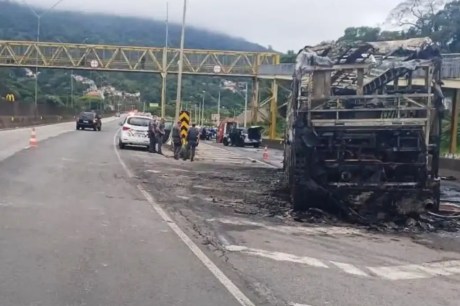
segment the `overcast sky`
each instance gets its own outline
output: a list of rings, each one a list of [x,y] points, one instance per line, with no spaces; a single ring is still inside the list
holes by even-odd
[[[275,50],[284,51],[291,49],[297,50],[308,44],[314,44],[324,40],[335,39],[341,35],[346,27],[363,25],[376,26],[384,20],[390,10],[402,0],[188,0],[187,24],[223,32],[234,36],[238,36],[265,46],[271,45]],[[119,15],[139,16],[164,20],[166,12],[166,2],[169,2],[170,21],[181,22],[183,0],[64,0],[55,8],[108,13]],[[58,0],[26,0],[30,5],[51,6]]]

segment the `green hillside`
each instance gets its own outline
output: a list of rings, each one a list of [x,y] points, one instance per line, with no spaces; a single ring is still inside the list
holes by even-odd
[[[42,19],[40,40],[45,41],[104,44],[111,44],[145,46],[163,46],[165,39],[165,25],[163,21],[156,21],[138,18],[114,16],[99,14],[89,14],[55,10]],[[152,102],[160,102],[161,80],[159,75],[151,75],[131,73],[110,73],[88,72],[75,72],[76,74],[93,79],[98,86],[110,85],[121,91],[132,92],[141,92],[141,101]],[[0,0],[0,39],[13,40],[36,40],[37,22],[36,18],[27,7],[14,2]],[[192,27],[188,27],[186,33],[185,48],[252,51],[262,51],[267,49],[260,45],[226,35]],[[39,77],[39,104],[49,103],[61,105],[69,105],[71,88],[70,81],[70,71],[48,70],[41,69]],[[207,92],[206,103],[209,114],[216,107],[219,88],[220,79],[208,77],[184,77],[183,86],[183,100],[192,105],[201,101],[203,89]],[[0,73],[0,94],[7,92],[15,92],[19,100],[31,103],[34,99],[34,78],[26,78],[24,69],[9,69],[1,68]],[[232,112],[240,112],[244,105],[241,95],[227,91],[222,91],[222,106]],[[176,77],[172,76],[168,79],[167,99],[171,105],[167,107],[168,113],[172,113],[172,104],[175,99],[176,91]],[[181,25],[170,24],[169,29],[170,34],[169,45],[173,47],[179,47]],[[74,96],[81,96],[87,86],[74,82]]]

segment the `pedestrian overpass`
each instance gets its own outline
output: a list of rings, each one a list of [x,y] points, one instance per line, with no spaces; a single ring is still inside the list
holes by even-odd
[[[166,78],[168,74],[177,74],[179,69],[179,60],[180,50],[176,48],[104,45],[25,41],[14,41],[0,40],[0,67],[12,67],[84,70],[152,73],[159,74],[162,78],[162,107],[166,102]],[[201,75],[225,78],[240,77],[246,77],[252,79],[251,118],[253,122],[257,121],[260,109],[269,104],[270,137],[274,139],[278,109],[282,106],[278,105],[278,83],[291,80],[295,64],[280,64],[280,54],[273,52],[255,52],[184,49],[183,75]],[[452,122],[457,122],[458,106],[460,99],[460,54],[445,54],[442,74],[445,90],[452,99]],[[270,84],[268,97],[260,102],[261,80],[268,80]],[[424,79],[416,79],[412,85],[423,84]],[[452,137],[451,147],[456,149],[456,137]],[[456,135],[456,124],[453,125],[452,135]]]

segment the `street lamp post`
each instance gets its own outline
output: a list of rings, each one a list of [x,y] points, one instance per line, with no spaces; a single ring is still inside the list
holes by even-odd
[[[25,1],[23,1],[29,8],[34,15],[36,16],[37,20],[37,31],[36,42],[38,43],[40,40],[40,36],[41,18],[43,17],[58,5],[65,0],[58,0],[51,6],[46,10],[40,14],[39,14]],[[38,52],[36,52],[36,56],[35,77],[35,95],[34,99],[35,109],[35,113],[38,117]]]
[[[180,106],[181,100],[182,78],[183,63],[184,51],[185,28],[186,15],[187,5],[187,0],[183,0],[183,13],[182,26],[181,37],[180,46],[179,67],[178,76],[177,89],[176,104],[175,121],[177,121],[179,117]]]
[[[245,82],[245,99],[244,116],[244,128],[248,127],[247,126],[247,113],[248,97],[248,84],[249,83]]]
[[[164,118],[165,116],[166,96],[167,92],[166,88],[167,84],[167,54],[168,50],[169,30],[169,4],[167,1],[166,5],[166,9],[165,34],[165,45],[163,53],[162,64],[163,64],[162,85],[161,106],[161,117]]]
[[[218,101],[217,110],[217,125],[221,124],[220,123],[220,116],[221,100],[221,89],[219,85]]]
[[[203,125],[204,121],[204,107],[205,97],[206,91],[203,91],[202,101],[201,110],[201,114],[200,125]]]
[[[198,121],[198,106],[196,103],[194,106],[194,116],[192,121],[193,123],[197,123]]]

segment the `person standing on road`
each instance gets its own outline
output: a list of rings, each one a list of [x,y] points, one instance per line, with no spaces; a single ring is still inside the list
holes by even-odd
[[[196,124],[192,124],[192,127],[189,129],[186,140],[187,140],[189,149],[190,151],[190,157],[192,162],[194,161],[195,153],[197,145],[198,145],[199,131],[196,127]]]
[[[148,134],[150,142],[149,147],[149,152],[152,153],[156,153],[156,136],[157,124],[155,119],[152,119],[149,124],[149,130]]]
[[[157,150],[159,154],[162,154],[162,148],[163,140],[165,133],[165,121],[162,117],[158,125],[158,127],[156,133],[156,142],[158,143],[157,148],[158,148]]]
[[[174,148],[174,157],[177,161],[179,158],[179,156],[182,145],[180,132],[181,126],[181,121],[178,121],[176,125],[173,126],[172,131],[172,135],[171,135]]]

